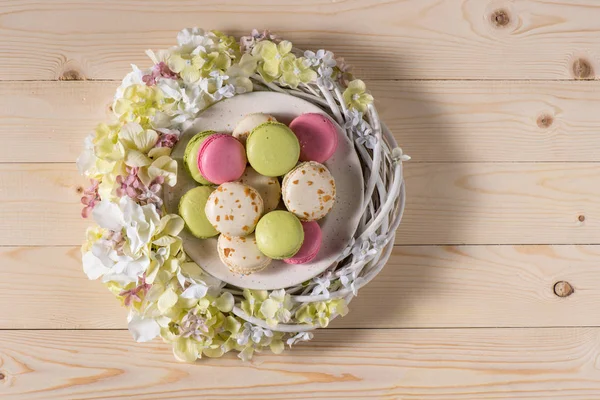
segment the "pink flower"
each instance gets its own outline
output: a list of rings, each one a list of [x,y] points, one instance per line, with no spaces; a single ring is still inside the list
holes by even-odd
[[[137,190],[139,187],[143,185],[138,176],[137,176],[139,169],[138,167],[127,167],[128,176],[124,177],[120,175],[116,177],[116,181],[119,186],[116,191],[117,196],[122,197],[126,195],[132,198],[136,198],[139,194]]]
[[[179,136],[175,134],[173,134],[167,133],[169,134],[162,134],[159,139],[155,147],[164,147],[173,148],[174,146],[177,142],[179,138]]]
[[[92,179],[91,182],[92,186],[91,186],[84,191],[81,199],[81,203],[86,206],[82,210],[81,214],[83,218],[88,218],[96,204],[98,202],[101,200],[98,193],[99,181]]]
[[[272,34],[267,30],[260,32],[256,29],[253,29],[250,36],[242,36],[240,39],[240,46],[242,51],[247,53],[251,51],[254,46],[258,43],[263,40],[270,40],[275,42],[278,41],[278,37],[276,35]]]
[[[152,285],[145,282],[145,275],[142,275],[140,284],[134,288],[120,292],[119,295],[120,297],[124,297],[124,305],[129,307],[133,302],[142,302],[141,294],[144,297]]]
[[[153,204],[156,206],[157,212],[161,213],[160,209],[163,203],[162,199],[159,195],[164,183],[164,177],[160,176],[155,178],[147,187],[138,177],[139,168],[135,167],[127,167],[128,175],[124,177],[120,175],[116,178],[116,181],[119,186],[116,191],[117,196],[122,197],[126,195],[135,200],[141,205]]]
[[[154,65],[151,69],[150,74],[144,75],[142,78],[143,82],[148,86],[156,85],[158,78],[163,77],[163,78],[176,79],[178,78],[178,74],[170,70],[170,68],[163,62]]]

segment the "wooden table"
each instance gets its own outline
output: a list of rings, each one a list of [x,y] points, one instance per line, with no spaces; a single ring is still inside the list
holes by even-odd
[[[594,79],[600,71],[600,2],[596,0],[261,0],[247,1],[38,0],[0,0],[0,367],[1,399],[296,399],[319,398],[354,399],[600,399],[600,83]],[[87,133],[107,116],[111,96],[130,63],[148,66],[143,50],[170,46],[179,28],[196,25],[241,35],[254,27],[268,27],[305,48],[327,48],[346,58],[372,90],[382,116],[412,160],[405,169],[408,198],[406,211],[389,264],[351,305],[351,313],[317,334],[314,340],[280,356],[264,354],[245,364],[233,356],[189,365],[175,362],[167,345],[158,342],[135,344],[126,330],[126,312],[98,282],[89,282],[81,270],[78,246],[88,223],[79,218],[83,181],[73,165]]]

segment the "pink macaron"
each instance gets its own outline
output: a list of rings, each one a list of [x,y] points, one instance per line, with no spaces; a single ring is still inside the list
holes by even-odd
[[[324,115],[316,113],[305,113],[295,118],[289,125],[290,129],[294,132],[298,139],[300,144],[300,161],[315,161],[321,163],[326,162],[334,153],[338,144],[338,130],[332,121]]]
[[[238,180],[242,175],[246,167],[247,161],[244,147],[239,140],[232,136],[227,134],[215,134],[208,137],[203,143],[199,150],[198,161],[198,167],[203,177],[215,184],[221,184]]]
[[[288,264],[303,264],[312,261],[317,255],[321,247],[322,241],[322,232],[318,223],[314,221],[307,222],[301,222],[304,230],[304,240],[300,249],[293,257],[282,260]]]

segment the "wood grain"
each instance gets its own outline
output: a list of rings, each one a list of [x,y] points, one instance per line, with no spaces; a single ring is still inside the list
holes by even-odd
[[[600,356],[600,328],[566,328],[559,329],[355,330],[327,330],[318,332],[315,339],[281,355],[260,354],[250,363],[242,363],[232,355],[219,359],[202,360],[193,365],[176,363],[165,343],[134,344],[126,331],[33,331],[0,333],[0,358],[4,384],[0,384],[0,392],[5,400],[122,399],[243,399],[417,399],[421,400],[547,399],[589,400],[597,397],[600,390],[598,363]]]
[[[253,28],[267,27],[304,48],[326,48],[346,57],[362,78],[393,79],[554,79],[593,78],[600,69],[599,32],[600,7],[595,0],[524,0],[520,1],[438,0],[406,1],[399,0],[295,1],[255,0],[251,4],[238,1],[217,2],[179,1],[175,2],[127,0],[66,0],[30,1],[3,0],[0,35],[5,39],[0,46],[0,78],[6,80],[119,79],[127,72],[130,63],[149,64],[143,52],[148,48],[166,48],[174,44],[176,32],[187,26],[199,26],[238,35],[245,34]]]
[[[360,292],[350,305],[351,313],[331,324],[338,328],[414,328],[475,327],[583,326],[600,325],[600,291],[599,246],[570,246],[416,246],[396,247],[388,264],[380,275]],[[11,247],[0,249],[0,305],[1,312],[0,329],[81,329],[126,328],[126,311],[99,282],[89,281],[82,271],[79,249],[75,247]],[[576,290],[569,297],[561,298],[554,294],[553,287],[559,281],[566,281]]]
[[[398,244],[600,244],[600,204],[597,200],[600,193],[600,165],[596,163],[527,163],[505,164],[475,163],[406,163],[405,172],[408,195],[406,211],[396,239]],[[0,164],[0,245],[9,246],[36,245],[79,245],[89,222],[80,218],[79,190],[86,185],[72,164]]]
[[[382,118],[393,132],[398,142],[413,158],[413,162],[475,162],[540,161],[549,162],[600,161],[600,137],[597,133],[600,127],[596,112],[600,107],[600,82],[436,81],[368,81]],[[117,82],[0,82],[0,132],[4,145],[0,147],[0,162],[73,162],[81,152],[83,139],[97,124],[110,118],[109,107]]]
[[[596,243],[600,238],[600,186],[596,184],[600,178],[600,166],[596,163],[574,163],[552,164],[541,163],[487,164],[406,163],[405,176],[408,194],[405,213],[396,238],[396,244],[557,244],[561,243],[576,244]]]

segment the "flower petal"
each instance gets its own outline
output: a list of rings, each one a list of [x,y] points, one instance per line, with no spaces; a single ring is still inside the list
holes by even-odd
[[[205,297],[209,288],[205,285],[201,284],[193,284],[184,291],[181,296],[182,298],[191,299],[200,299]]]
[[[107,200],[103,200],[99,203],[98,203],[92,212],[92,215],[97,224],[102,228],[114,231],[119,231],[123,228],[125,224],[124,220],[123,213],[117,204],[114,203]]]
[[[152,340],[157,337],[160,333],[160,326],[154,319],[150,318],[144,318],[136,314],[130,316],[128,325],[128,329],[131,334],[136,342],[147,342]]]

